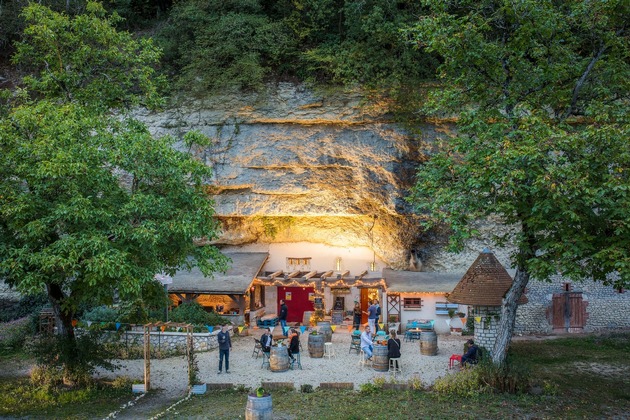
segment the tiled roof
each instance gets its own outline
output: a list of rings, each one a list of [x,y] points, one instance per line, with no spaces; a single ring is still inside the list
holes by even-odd
[[[451,302],[463,304],[483,306],[502,306],[502,300],[512,284],[513,280],[506,270],[500,263],[491,251],[485,249],[470,267],[459,282],[448,296],[447,300]],[[519,304],[527,303],[527,299],[524,294],[519,301]]]
[[[446,293],[450,292],[460,279],[461,274],[426,272],[402,271],[397,271],[386,268],[383,271],[383,277],[385,278],[388,293],[411,293],[415,292],[432,293]]]
[[[246,294],[252,283],[266,261],[268,257],[268,253],[264,252],[259,252],[247,253],[244,252],[240,253],[223,253],[232,260],[228,263],[229,269],[224,273],[217,272],[209,277],[204,276],[198,268],[194,268],[190,271],[178,271],[173,278],[172,284],[168,285],[168,292],[174,293],[231,294]]]

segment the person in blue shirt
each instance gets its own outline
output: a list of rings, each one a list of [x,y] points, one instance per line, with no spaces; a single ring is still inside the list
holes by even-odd
[[[468,348],[467,352],[462,356],[461,365],[465,366],[466,363],[471,364],[476,364],[478,361],[478,356],[479,350],[477,346],[472,339],[467,340]]]
[[[288,337],[288,332],[286,328],[286,323],[288,312],[288,308],[284,300],[280,300],[280,305],[281,303],[280,309],[279,320],[282,327],[283,336]]]
[[[217,338],[219,345],[219,365],[218,374],[222,374],[222,369],[223,361],[225,358],[225,369],[226,373],[230,373],[229,370],[229,353],[232,347],[232,345],[229,333],[227,329],[227,325],[223,325],[221,331],[218,333]]]
[[[360,347],[364,352],[367,358],[367,360],[371,360],[373,352],[373,345],[372,336],[370,332],[370,325],[366,326],[364,331],[361,335],[361,340]]]

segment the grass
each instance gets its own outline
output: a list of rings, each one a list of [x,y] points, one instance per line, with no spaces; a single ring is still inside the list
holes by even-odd
[[[407,391],[392,391],[381,389],[378,384],[363,386],[361,392],[317,389],[310,393],[295,391],[271,391],[275,417],[297,419],[338,419],[477,418],[490,419],[519,418],[626,418],[630,410],[630,332],[594,336],[581,336],[539,341],[523,341],[513,343],[510,355],[512,362],[530,370],[534,387],[540,390],[540,395],[526,394],[481,394],[471,397],[454,397],[441,395],[431,390]],[[101,418],[132,398],[129,385],[104,384],[84,390],[73,390],[36,388],[24,379],[14,379],[6,381],[0,381],[0,416],[26,416],[38,418]],[[213,391],[201,396],[194,396],[168,413],[165,418],[191,418],[232,419],[244,416],[248,390]],[[166,407],[160,407],[146,413],[146,418],[163,411]]]

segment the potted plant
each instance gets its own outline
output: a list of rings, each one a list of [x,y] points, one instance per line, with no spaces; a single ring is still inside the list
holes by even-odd
[[[272,399],[270,394],[266,392],[262,386],[256,389],[253,393],[249,393],[246,408],[245,419],[263,419],[272,418]]]

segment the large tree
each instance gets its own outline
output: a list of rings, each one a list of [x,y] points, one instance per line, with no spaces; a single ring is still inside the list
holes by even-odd
[[[158,63],[160,52],[149,41],[134,39],[130,34],[114,30],[115,16],[107,17],[100,3],[89,3],[85,14],[71,18],[34,3],[23,11],[28,24],[13,60],[26,72],[21,89],[15,91],[3,107],[0,122],[0,275],[23,292],[46,289],[55,314],[58,333],[70,341],[74,340],[73,317],[80,303],[109,303],[116,289],[123,299],[134,298],[159,272],[172,273],[179,268],[198,265],[206,274],[223,267],[225,260],[214,246],[195,246],[196,240],[215,238],[217,229],[212,202],[204,189],[211,176],[210,168],[191,152],[208,140],[191,132],[180,143],[171,138],[153,138],[144,126],[127,113],[132,106],[159,106],[158,78],[153,66]]]
[[[506,294],[502,308],[500,331],[492,352],[493,363],[504,363],[514,326],[517,304],[530,278],[547,279],[557,273],[575,280],[590,278],[618,287],[630,285],[630,202],[629,195],[630,145],[629,119],[630,69],[628,42],[628,20],[630,5],[627,1],[590,2],[584,1],[426,0],[432,12],[408,32],[418,46],[441,56],[440,83],[429,95],[425,109],[431,116],[457,117],[454,133],[426,147],[427,161],[419,169],[411,200],[427,218],[427,228],[442,223],[450,228],[452,249],[456,250],[475,233],[475,221],[493,216],[514,228],[510,235],[494,238],[499,245],[510,244],[514,250],[511,255],[516,272],[512,287]]]

